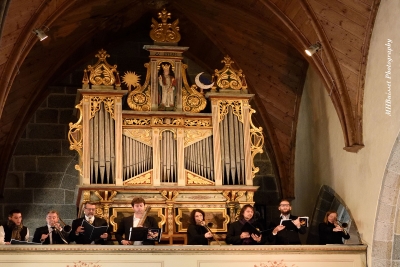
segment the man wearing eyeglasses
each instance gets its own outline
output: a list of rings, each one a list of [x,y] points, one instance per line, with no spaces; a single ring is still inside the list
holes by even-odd
[[[108,244],[111,239],[110,228],[104,229],[104,233],[103,233],[98,237],[93,237],[84,232],[93,231],[92,226],[96,227],[105,226],[109,226],[106,220],[102,218],[95,216],[96,207],[95,203],[87,202],[84,207],[84,217],[73,220],[72,225],[72,229],[70,233],[70,242],[74,241],[78,244],[99,244],[103,245]],[[86,225],[86,228],[90,229],[85,229],[84,225]]]
[[[278,209],[281,213],[280,217],[272,221],[269,228],[269,229],[273,230],[268,234],[268,239],[271,244],[280,245],[296,245],[301,244],[300,237],[299,239],[299,234],[306,234],[306,226],[301,224],[298,216],[291,215],[291,206],[289,200],[283,199],[280,203]]]

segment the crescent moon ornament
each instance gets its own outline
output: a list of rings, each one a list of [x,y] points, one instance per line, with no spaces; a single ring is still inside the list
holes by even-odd
[[[200,79],[200,76],[205,72],[200,72],[202,73],[197,74],[195,78],[195,82],[198,87],[202,89],[210,89],[214,84],[214,82],[208,85],[206,85],[200,82],[199,77]]]

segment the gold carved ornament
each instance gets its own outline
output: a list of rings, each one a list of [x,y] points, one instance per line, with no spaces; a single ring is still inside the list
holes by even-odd
[[[207,118],[205,119],[185,119],[184,122],[184,126],[189,127],[211,127],[212,125],[212,120],[211,118]]]
[[[179,194],[179,192],[177,191],[170,191],[164,190],[159,193],[167,200],[170,200],[171,201],[175,199]]]
[[[186,147],[191,145],[195,143],[212,135],[212,129],[190,129],[184,131],[184,147]]]
[[[82,107],[82,100],[77,106],[76,104],[75,108],[79,109],[79,118],[77,122],[75,123],[69,123],[69,127],[68,138],[70,145],[69,149],[71,150],[75,150],[78,152],[79,158],[79,162],[76,166],[75,164],[75,169],[79,171],[80,176],[82,177],[82,167],[83,169],[82,156],[83,141],[82,122],[83,116]]]
[[[146,172],[124,181],[123,185],[125,186],[128,185],[151,185],[152,183],[152,170],[150,170]]]
[[[159,117],[153,117],[152,121],[152,125],[157,126],[179,126],[183,125],[183,119],[181,118],[160,117]]]
[[[126,126],[133,125],[138,126],[142,126],[151,125],[151,118],[132,118],[134,119],[128,118],[124,118],[123,121],[123,125]]]
[[[203,94],[196,90],[197,86],[193,85],[190,87],[187,81],[186,72],[187,66],[186,64],[182,64],[182,74],[183,86],[182,91],[183,111],[187,112],[198,113],[203,110],[206,106],[207,102],[206,103],[206,99]]]
[[[235,202],[239,200],[245,193],[245,191],[230,190],[226,190],[222,192],[222,195],[226,198],[227,202]]]
[[[186,175],[186,185],[189,186],[194,186],[199,185],[197,186],[211,185],[215,185],[215,182],[212,181],[187,170],[185,170]]]
[[[151,95],[149,86],[150,76],[151,69],[149,63],[143,64],[147,70],[145,82],[143,86],[140,85],[140,76],[135,74],[134,72],[127,72],[123,77],[123,81],[128,87],[129,92],[127,98],[127,103],[129,107],[133,110],[138,111],[151,111]],[[131,87],[134,87],[135,89],[131,91]]]
[[[255,155],[259,153],[263,153],[264,139],[263,133],[262,131],[262,127],[255,127],[252,120],[252,114],[256,112],[255,110],[250,108],[249,112],[250,129],[251,154],[252,162],[252,178],[254,178],[256,173],[259,172],[259,168],[254,166],[254,159]]]
[[[148,146],[152,147],[152,131],[149,129],[124,129],[123,132],[124,135],[135,140],[145,144]]]
[[[110,57],[103,48],[95,56],[99,60],[92,66],[88,64],[88,69],[84,71],[83,86],[84,89],[87,89],[89,82],[93,85],[104,85],[109,86],[114,85],[120,88],[120,82],[119,75],[117,71],[117,65],[112,66],[107,62],[106,57]],[[90,73],[89,77],[88,79],[87,75],[88,70]]]
[[[171,13],[167,12],[168,11],[164,8],[161,12],[158,13],[158,18],[162,19],[161,20],[161,24],[153,18],[152,17],[152,22],[150,34],[151,39],[156,42],[169,43],[176,43],[180,41],[181,37],[179,31],[179,20],[177,19],[172,23],[167,23],[167,20],[171,18]]]
[[[241,69],[236,69],[231,65],[235,62],[227,55],[221,62],[226,64],[221,70],[215,70],[214,78],[216,79],[216,82],[212,88],[212,90],[220,89],[218,90],[231,90],[236,91],[243,90],[247,90],[247,84],[245,79],[245,75],[243,74]]]
[[[223,121],[225,117],[228,113],[229,111],[229,107],[233,108],[232,109],[232,113],[237,116],[239,121],[243,123],[242,110],[243,101],[241,100],[220,100],[218,101],[219,111],[219,122]]]
[[[101,108],[101,103],[104,103],[104,107],[106,111],[111,115],[109,116],[115,120],[114,111],[115,98],[113,97],[106,97],[92,96],[94,97],[90,97],[90,107],[91,111],[90,118],[88,119],[92,119],[95,115],[95,113],[99,111]]]

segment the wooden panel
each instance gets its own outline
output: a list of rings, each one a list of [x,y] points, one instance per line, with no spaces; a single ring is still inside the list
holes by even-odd
[[[13,47],[19,36],[19,32],[15,31],[13,32],[12,32],[7,35],[2,36],[0,50],[1,51],[6,48],[11,46],[12,47]],[[0,51],[0,59],[3,57]]]
[[[322,10],[318,10],[318,14],[317,16],[322,23],[322,26],[326,29],[329,27],[333,27],[333,25],[336,25],[344,30],[349,33],[361,39],[365,39],[365,28],[366,24],[362,26],[345,17],[340,14],[335,12],[328,9],[321,9]],[[319,7],[319,4],[314,6]],[[335,35],[331,36],[334,37]],[[330,23],[325,23],[328,22]]]
[[[341,15],[347,19],[352,21],[357,24],[361,26],[366,26],[369,20],[369,16],[365,16],[351,9],[346,7],[346,5],[338,1],[333,2],[328,0],[309,0],[310,5],[311,5],[318,16],[326,17],[330,17],[329,15],[337,16],[333,14],[335,12]],[[329,19],[330,22],[335,20]],[[328,10],[330,12],[323,13]]]
[[[355,72],[350,71],[346,68],[342,67],[341,70],[346,83],[350,83],[354,85],[356,85],[356,87],[358,87],[359,77],[359,75],[354,73]]]
[[[359,62],[361,61],[363,56],[361,51],[358,49],[354,48],[344,45],[343,44],[344,41],[339,39],[332,39],[331,37],[330,42],[332,46],[333,47],[349,58],[354,61]]]
[[[274,106],[278,109],[285,113],[287,112],[290,116],[295,116],[291,114],[294,112],[290,109],[293,109],[293,106],[296,101],[296,99],[292,99],[291,101],[287,101],[289,98],[286,99],[286,96],[283,95],[278,93],[277,94],[275,90],[268,90],[270,91],[264,90],[264,91],[258,90],[258,96],[266,103],[264,104],[267,108],[270,105]]]
[[[302,15],[306,16],[304,11],[299,2],[297,1],[299,0],[294,0],[296,1],[291,1],[287,7],[283,10],[282,10],[286,15],[286,16],[292,20],[299,14],[304,14]]]
[[[269,113],[271,117],[272,116],[278,119],[284,124],[288,127],[292,127],[294,119],[295,119],[292,113],[291,115],[290,112],[284,112],[273,105],[269,105],[268,108],[268,115]]]
[[[333,48],[333,50],[337,58],[340,65],[346,68],[356,74],[359,74],[360,70],[360,63],[354,61],[350,59],[345,55],[341,52]]]
[[[341,0],[340,2],[344,4],[349,9],[351,9],[365,17],[370,17],[371,9],[372,5],[370,4],[366,4],[361,1],[357,0],[349,0],[345,1]],[[374,0],[371,0],[372,1]]]

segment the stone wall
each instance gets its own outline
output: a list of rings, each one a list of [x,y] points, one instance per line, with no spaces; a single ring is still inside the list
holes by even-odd
[[[76,217],[75,188],[79,181],[79,174],[74,167],[77,162],[77,152],[69,150],[67,135],[69,130],[68,123],[77,121],[73,114],[76,96],[76,88],[60,87],[52,87],[49,95],[33,115],[16,147],[9,167],[3,199],[0,199],[0,218],[3,222],[11,209],[17,208],[22,211],[25,225],[30,229],[30,233],[32,237],[36,227],[45,225],[45,218],[48,211],[52,209],[58,210],[62,219],[68,224]]]

